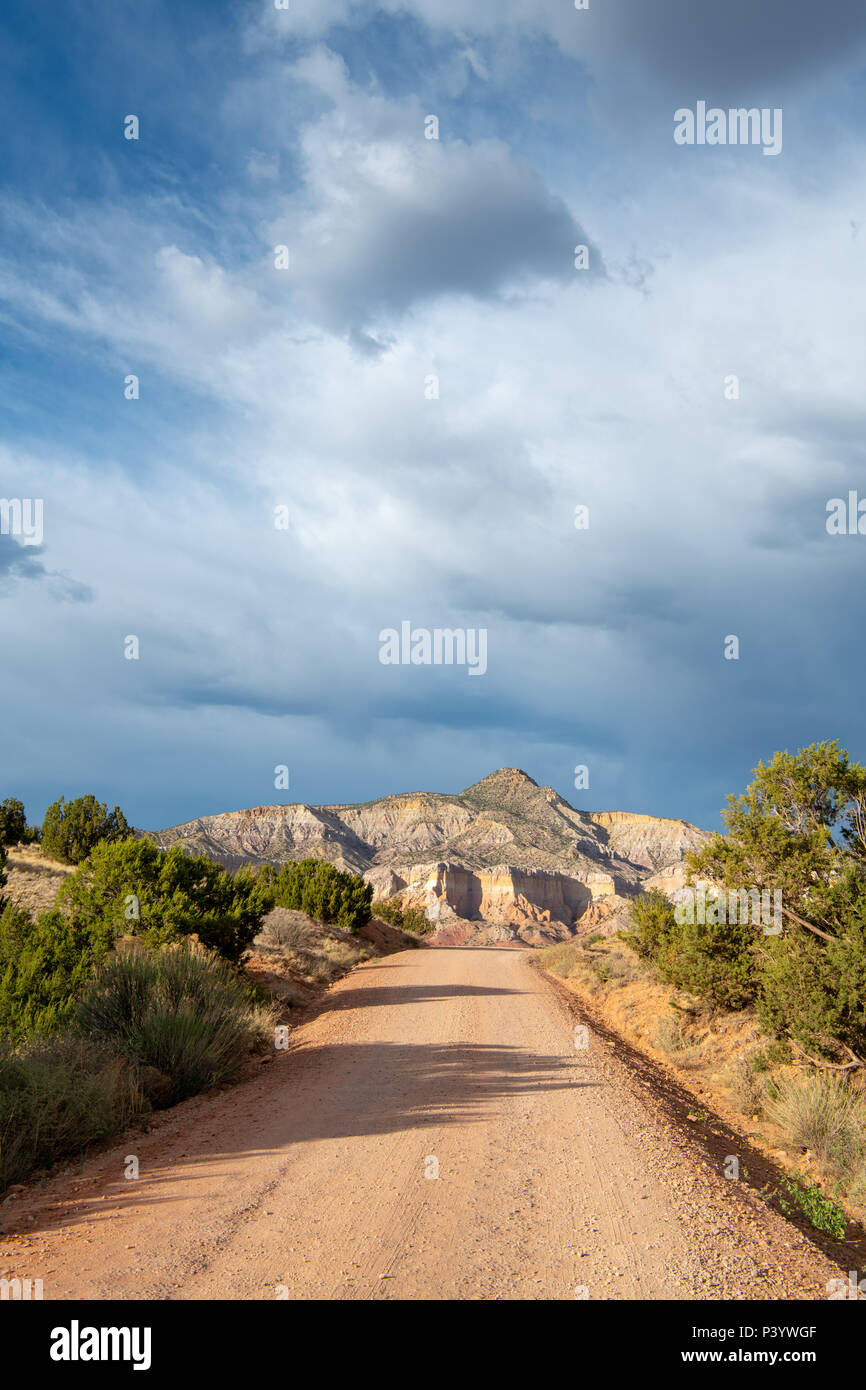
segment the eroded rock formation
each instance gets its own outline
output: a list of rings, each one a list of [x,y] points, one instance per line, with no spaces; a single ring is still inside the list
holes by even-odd
[[[417,793],[391,796],[359,805],[262,807],[201,818],[159,833],[154,837],[164,847],[177,843],[232,867],[315,857],[368,877],[377,898],[400,896],[405,903],[425,907],[436,924],[435,942],[481,941],[542,943],[569,937],[582,922],[601,922],[644,886],[681,886],[683,855],[702,841],[705,834],[686,822],[628,813],[577,811],[549,787],[541,787],[519,769],[502,769],[456,795]]]

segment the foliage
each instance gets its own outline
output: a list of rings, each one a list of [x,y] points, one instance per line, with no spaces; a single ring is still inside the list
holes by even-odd
[[[371,910],[373,915],[401,930],[419,935],[427,934],[435,928],[435,923],[427,918],[424,909],[418,906],[404,906],[400,897],[374,901]]]
[[[347,931],[356,932],[371,919],[372,887],[360,876],[341,871],[324,860],[307,859],[288,863],[278,869],[267,865],[259,875],[260,890],[270,898],[270,904],[301,911],[322,921],[331,922]]]
[[[132,832],[118,806],[109,813],[105,805],[90,794],[68,802],[62,797],[47,808],[40,833],[44,854],[65,863],[79,864],[88,856],[100,841],[114,842],[127,838]]]
[[[728,796],[728,809],[723,813],[728,835],[714,835],[707,845],[687,856],[690,881],[706,878],[728,888],[752,887],[781,890],[786,907],[831,931],[840,924],[840,903],[834,886],[838,873],[848,865],[866,869],[866,768],[851,763],[836,741],[813,744],[794,755],[778,752],[768,764],[758,763],[753,781],[742,796]]]
[[[32,920],[24,910],[8,904],[0,916],[0,1035],[19,1041],[34,1033],[48,1033],[70,1017],[76,992],[84,985],[95,962],[112,944],[112,936],[99,926],[90,929],[72,921],[56,908]]]
[[[237,964],[252,943],[270,903],[263,881],[251,870],[241,870],[233,875],[204,856],[188,856],[178,845],[164,852],[147,838],[99,844],[87,861],[60,888],[57,903],[81,927],[96,932],[109,943],[118,935],[132,933],[154,947],[191,934],[228,960]]]
[[[866,768],[851,761],[836,741],[824,741],[793,753],[778,752],[766,765],[760,762],[744,795],[728,797],[725,835],[717,834],[686,859],[689,883],[707,880],[725,890],[781,891],[784,928],[780,935],[765,934],[757,925],[677,925],[671,904],[659,893],[649,894],[634,906],[634,941],[639,952],[654,962],[664,979],[732,1009],[754,998],[763,1027],[789,1038],[811,1057],[866,1060]]]
[[[631,912],[632,930],[628,937],[628,942],[642,959],[655,959],[665,947],[676,926],[673,906],[669,898],[658,889],[653,889],[648,893],[642,894],[633,901]]]
[[[797,1212],[808,1220],[814,1228],[839,1240],[844,1238],[847,1226],[847,1219],[842,1209],[815,1185],[794,1180],[784,1180],[783,1185],[791,1200],[780,1195],[779,1202],[783,1211],[787,1215]]]
[[[706,998],[721,1008],[732,1010],[740,1009],[753,998],[755,990],[754,944],[755,928],[747,924],[727,923],[720,924],[678,923],[671,901],[657,889],[635,900],[632,909],[633,934],[632,942],[638,954],[653,961],[662,979],[676,987]]]
[[[866,921],[861,907],[836,938],[826,942],[796,927],[777,938],[770,938],[765,946],[758,1011],[764,1028],[789,1036],[807,1052],[824,1057],[841,1056],[847,1060],[846,1046],[856,1055],[866,1056]]]
[[[91,1141],[112,1137],[128,1124],[142,1103],[135,1072],[108,1049],[70,1033],[55,1035],[51,1040],[37,1039],[22,1047],[0,1042],[0,1192],[12,1183],[26,1180],[37,1169],[79,1155]]]
[[[74,1012],[67,1010],[68,1026],[48,1036],[0,1043],[0,1190],[62,1160],[79,1156],[93,1140],[113,1137],[151,1104],[168,1105],[211,1085],[232,1078],[251,1049],[273,1037],[274,1009],[257,1003],[254,990],[245,986],[227,963],[186,941],[151,954],[140,942],[126,942],[120,951],[104,961],[86,983]]]
[[[20,1040],[35,1032],[48,1032],[71,1018],[76,996],[121,935],[135,935],[151,948],[195,934],[203,944],[234,964],[239,963],[259,929],[269,900],[257,876],[249,870],[233,875],[205,858],[186,856],[178,846],[164,854],[151,840],[127,840],[99,844],[89,859],[61,885],[55,908],[33,920],[22,910],[8,905],[0,916],[0,1034]]]
[[[107,1046],[137,1066],[155,1069],[168,1083],[162,1101],[168,1105],[233,1077],[252,1047],[261,1042],[272,1021],[266,1010],[251,1003],[250,994],[226,963],[185,941],[152,954],[141,948],[121,951],[100,965],[81,997],[75,1015],[76,1026],[87,1037]]]
[[[28,827],[23,804],[19,799],[9,797],[0,804],[0,847],[10,847],[22,843],[28,843],[36,839],[36,828]]]

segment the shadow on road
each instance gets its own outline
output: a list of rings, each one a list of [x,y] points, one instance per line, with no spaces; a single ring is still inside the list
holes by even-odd
[[[502,1101],[518,1095],[536,1100],[545,1092],[598,1084],[591,1066],[571,1056],[541,1055],[517,1047],[463,1043],[435,1045],[421,1041],[328,1043],[302,1046],[251,1082],[192,1099],[187,1119],[177,1107],[170,1118],[183,1120],[183,1130],[141,1139],[129,1132],[117,1149],[116,1179],[105,1180],[106,1154],[93,1162],[97,1172],[80,1176],[80,1191],[69,1196],[68,1175],[52,1206],[51,1190],[25,1210],[36,1219],[20,1226],[17,1212],[9,1214],[6,1230],[36,1231],[115,1219],[127,1208],[172,1203],[177,1210],[207,1199],[207,1184],[222,1180],[237,1156],[269,1155],[314,1141],[378,1135],[494,1119]],[[421,986],[385,991],[411,1005],[413,994],[422,999],[517,992],[458,987],[435,990]],[[122,1179],[122,1155],[140,1153],[141,1179],[129,1182]],[[185,1192],[169,1191],[180,1173]],[[368,991],[352,991],[356,1007]]]

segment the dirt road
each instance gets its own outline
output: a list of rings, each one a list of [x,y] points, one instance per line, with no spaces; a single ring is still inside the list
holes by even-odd
[[[497,949],[414,950],[364,965],[331,989],[328,1008],[292,1032],[291,1046],[250,1082],[193,1100],[158,1117],[152,1129],[89,1161],[83,1170],[5,1204],[0,1273],[44,1279],[44,1298],[423,1299],[826,1298],[826,1282],[840,1272],[807,1240],[744,1188],[700,1161],[598,1039],[585,1051],[574,1048],[573,1025],[545,977],[528,965],[529,952]],[[141,1176],[126,1180],[123,1165],[134,1153]]]

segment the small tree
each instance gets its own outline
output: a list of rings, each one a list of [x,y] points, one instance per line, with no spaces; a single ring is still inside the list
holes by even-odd
[[[754,997],[756,988],[756,970],[754,956],[756,928],[747,924],[679,922],[671,901],[657,889],[636,899],[632,907],[632,943],[640,956],[652,960],[662,978],[670,984],[706,999],[723,1009],[739,1009]]]
[[[831,900],[834,906],[821,910],[822,921],[829,917],[837,923],[833,936],[821,937],[795,924],[782,936],[766,941],[758,1012],[765,1027],[788,1035],[809,1053],[849,1060],[852,1054],[866,1059],[866,880],[858,868],[848,867],[822,895],[825,904]]]
[[[630,941],[638,955],[645,959],[655,959],[667,945],[676,929],[674,909],[670,899],[658,889],[653,889],[648,893],[642,894],[633,901],[631,909],[632,930]]]
[[[302,911],[317,919],[332,922],[350,932],[356,932],[370,920],[373,888],[361,876],[340,871],[325,860],[307,859],[286,864],[279,869],[267,865],[261,872],[259,882],[273,904]]]
[[[101,841],[112,843],[129,838],[132,832],[118,806],[108,813],[105,805],[90,794],[68,802],[62,797],[47,809],[43,822],[41,836],[43,851],[49,856],[65,863],[80,864]]]
[[[0,805],[0,846],[7,847],[30,841],[35,837],[35,831],[28,828],[23,803],[15,798],[6,798]]]
[[[434,930],[436,923],[428,918],[423,908],[419,906],[404,906],[401,897],[374,901],[371,906],[372,915],[404,931],[419,935],[428,934]]]
[[[852,763],[835,741],[814,744],[794,754],[778,752],[768,764],[759,763],[752,782],[741,797],[728,796],[728,808],[723,814],[728,834],[715,834],[706,845],[686,856],[691,883],[704,877],[729,888],[752,887],[781,890],[785,904],[812,919],[824,887],[830,885],[846,861],[842,840],[851,859],[866,860],[866,834],[861,834],[861,809],[866,793],[866,769]]]
[[[113,942],[111,936],[97,925],[93,929],[74,923],[56,908],[33,919],[22,909],[8,903],[0,916],[0,1035],[19,1041],[35,1032],[48,1032],[70,1017],[76,993],[85,984],[95,962],[103,956]]]
[[[809,1053],[847,1063],[866,1060],[866,768],[850,760],[836,741],[824,741],[792,753],[781,752],[755,769],[753,781],[742,796],[729,798],[725,819],[728,835],[715,835],[698,851],[686,857],[691,882],[704,877],[728,889],[780,889],[784,930],[780,936],[761,937],[754,946],[759,965],[757,1004],[764,1025],[788,1036]]]
[[[260,879],[252,870],[241,870],[234,875],[204,856],[188,856],[178,845],[163,853],[150,839],[129,839],[119,842],[99,844],[88,859],[61,887],[56,904],[77,924],[92,931],[102,926],[109,940],[123,934],[140,935],[153,947],[195,933],[203,944],[235,964],[240,961],[259,929],[269,901]]]

